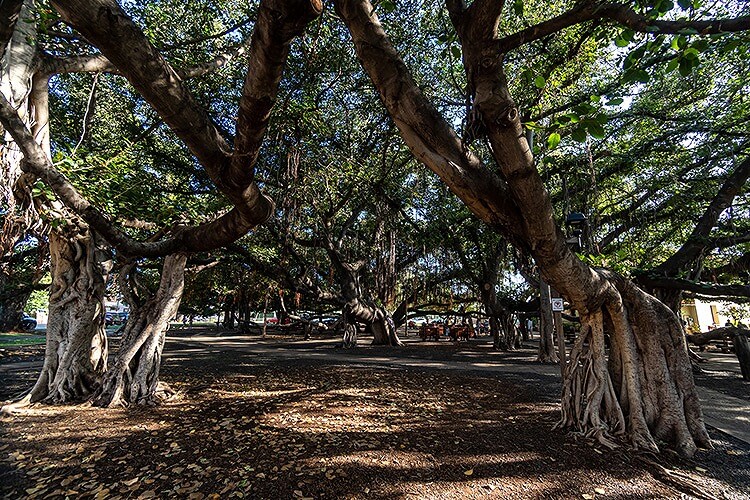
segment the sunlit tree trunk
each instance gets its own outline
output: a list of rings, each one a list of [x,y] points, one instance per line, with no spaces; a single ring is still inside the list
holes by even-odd
[[[43,368],[35,385],[25,400],[30,403],[41,401],[61,403],[85,400],[97,389],[107,365],[107,340],[104,323],[106,279],[112,264],[111,253],[98,237],[83,226],[67,227],[75,232],[59,236],[57,228],[50,233],[51,271],[52,277],[47,328],[47,339]]]
[[[171,391],[159,381],[159,373],[165,336],[171,320],[176,316],[184,288],[184,275],[187,258],[186,254],[173,254],[165,258],[158,290],[146,299],[140,299],[129,276],[135,270],[133,265],[120,273],[120,283],[123,290],[130,288],[128,299],[131,309],[128,321],[123,331],[121,343],[113,364],[106,374],[101,388],[94,401],[94,405],[108,407],[132,404],[154,404]]]
[[[485,130],[500,176],[486,167],[459,138],[432,104],[425,98],[383,30],[369,0],[335,0],[336,9],[352,35],[358,57],[411,150],[459,196],[473,213],[501,232],[535,259],[544,279],[580,312],[583,328],[564,377],[562,426],[613,446],[612,437],[625,437],[634,447],[658,451],[657,441],[665,441],[683,455],[692,455],[699,446],[710,446],[691,372],[684,336],[678,319],[668,307],[614,273],[585,265],[569,250],[554,217],[551,202],[527,142],[518,109],[509,92],[504,71],[504,54],[497,50],[497,29],[503,10],[503,2],[472,2],[470,6],[459,0],[448,0],[448,8],[462,47],[463,60],[476,118]],[[613,325],[611,349],[608,354],[604,344],[604,323]]]
[[[542,280],[540,280],[540,337],[537,361],[544,363],[560,363],[555,346],[554,335],[554,327],[553,314],[551,308],[551,299],[550,286]]]

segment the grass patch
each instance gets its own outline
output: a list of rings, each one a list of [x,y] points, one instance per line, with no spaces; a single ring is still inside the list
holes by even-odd
[[[0,348],[17,347],[29,345],[36,345],[45,343],[46,339],[45,334],[38,335],[27,333],[2,333],[0,336]]]

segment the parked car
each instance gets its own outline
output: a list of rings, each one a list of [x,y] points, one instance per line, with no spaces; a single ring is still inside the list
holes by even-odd
[[[112,312],[106,312],[105,315],[105,326],[109,326],[119,324],[122,322],[118,313]]]
[[[34,318],[24,313],[21,322],[21,326],[22,330],[27,331],[34,331],[37,326],[37,320]]]

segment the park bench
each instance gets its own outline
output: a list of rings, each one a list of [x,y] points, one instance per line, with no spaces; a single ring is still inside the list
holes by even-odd
[[[467,341],[471,338],[475,336],[475,332],[472,326],[468,325],[464,325],[460,326],[454,326],[450,328],[449,337],[450,335],[451,340],[456,341],[462,339]]]
[[[420,326],[419,334],[422,340],[426,340],[429,338],[434,338],[434,340],[438,341],[443,333],[443,326],[426,325]]]

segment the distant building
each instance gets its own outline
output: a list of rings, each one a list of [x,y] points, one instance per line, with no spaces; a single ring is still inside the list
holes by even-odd
[[[729,320],[735,325],[738,320],[746,325],[750,325],[750,307],[747,305],[738,306],[737,304],[718,301],[706,301],[698,299],[684,300],[681,308],[682,318],[685,323],[685,328],[693,332],[704,332],[725,325]],[[730,314],[730,308],[734,309]],[[741,317],[737,317],[738,312]]]
[[[123,302],[122,303],[121,297],[105,297],[105,308],[106,312],[129,312],[129,306]]]

